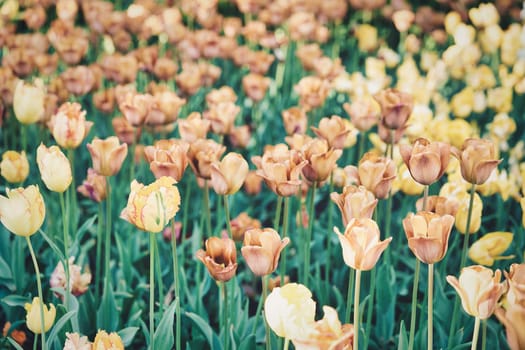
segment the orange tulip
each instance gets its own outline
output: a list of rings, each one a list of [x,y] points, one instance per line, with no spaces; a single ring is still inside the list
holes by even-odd
[[[51,132],[57,143],[62,147],[68,149],[77,148],[88,134],[94,122],[87,121],[85,120],[86,111],[82,111],[82,106],[78,103],[72,103],[66,102],[58,109],[57,113],[53,115],[48,125]]]
[[[413,105],[413,99],[409,94],[398,91],[394,89],[387,89],[380,92],[374,96],[375,100],[380,104],[381,109],[382,121],[388,129],[400,129],[405,125],[412,111]]]
[[[171,139],[169,140],[157,140],[153,146],[146,146],[144,152],[146,159],[150,165],[150,169],[157,179],[163,176],[169,176],[173,178],[177,181],[181,180],[189,161],[187,155],[190,146],[186,141]]]
[[[217,281],[227,282],[235,275],[237,267],[237,262],[235,242],[229,238],[210,237],[205,243],[206,247],[205,251],[201,249],[196,253],[196,257],[204,263],[212,277]]]
[[[119,140],[116,136],[112,136],[105,139],[94,138],[92,142],[87,144],[88,151],[91,155],[93,162],[93,167],[95,171],[104,176],[112,176],[118,173],[127,155],[127,144],[120,144]]]
[[[461,150],[452,147],[452,153],[460,162],[462,176],[468,183],[479,185],[485,183],[494,169],[495,169],[502,160],[495,159],[496,153],[494,144],[489,140],[469,138],[465,140]]]
[[[450,147],[448,144],[440,142],[431,142],[423,138],[419,138],[414,142],[413,146],[405,145],[400,145],[399,150],[404,162],[407,166],[414,180],[423,185],[429,185],[439,180],[444,173],[448,165],[450,157]]]
[[[258,276],[263,276],[274,272],[277,267],[281,251],[287,246],[290,240],[287,236],[281,241],[279,234],[274,230],[270,228],[266,228],[262,229],[251,229],[245,232],[243,246],[241,252],[246,261],[247,264],[253,273]]]
[[[334,192],[330,195],[332,201],[336,203],[342,213],[343,221],[343,225],[346,227],[350,220],[354,218],[358,219],[365,218],[371,219],[374,211],[378,202],[372,192],[368,191],[365,187],[361,186],[357,187],[352,185],[350,186],[345,186],[341,194]]]

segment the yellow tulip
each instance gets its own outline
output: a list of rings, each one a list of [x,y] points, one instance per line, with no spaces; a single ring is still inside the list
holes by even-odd
[[[2,156],[2,160],[0,163],[0,170],[1,176],[5,178],[8,182],[13,183],[20,183],[24,181],[27,177],[29,173],[29,165],[27,157],[25,152],[23,150],[21,153],[14,151],[5,151]]]
[[[92,350],[124,350],[124,346],[122,341],[120,337],[117,333],[113,332],[108,334],[105,330],[99,330],[92,345]]]
[[[39,79],[36,79],[34,84],[27,84],[21,80],[17,83],[13,98],[13,106],[16,118],[23,124],[33,124],[40,120],[44,113],[44,101],[45,95],[43,82]]]
[[[513,234],[510,232],[493,232],[486,234],[475,242],[472,245],[469,250],[469,258],[476,263],[481,265],[492,266],[495,260],[508,259],[515,257],[513,256],[500,256],[510,245],[513,239]]]
[[[304,329],[314,322],[316,304],[312,297],[311,291],[305,285],[294,283],[289,283],[281,287],[274,288],[265,301],[264,309],[266,320],[273,331],[280,337],[291,339],[300,338],[304,333]]]
[[[249,170],[248,162],[238,153],[230,152],[221,161],[217,161],[211,164],[211,183],[216,193],[220,195],[228,195],[236,193],[242,186],[245,180]]]
[[[26,188],[19,188],[12,190],[7,189],[7,197],[0,196],[0,219],[3,225],[10,231],[17,235],[26,237],[34,234],[41,226],[45,217],[45,207],[42,195],[41,195],[37,186],[33,185]]]
[[[26,316],[26,322],[27,328],[31,330],[34,334],[41,334],[42,332],[41,317],[40,300],[38,297],[34,297],[32,303],[26,303],[24,307],[27,313]],[[49,308],[44,303],[43,307],[44,317],[44,332],[48,331],[54,323],[56,315],[56,310],[54,304],[49,304]]]
[[[58,146],[52,146],[48,148],[45,145],[41,144],[37,149],[37,162],[41,175],[41,177],[47,188],[52,191],[61,193],[67,190],[72,181],[72,171],[69,161]]]
[[[468,213],[469,197],[468,192],[462,192],[456,197],[460,203],[456,215],[455,228],[461,233],[466,234],[466,225]],[[476,192],[474,195],[472,214],[469,231],[470,234],[474,233],[478,231],[481,225],[481,221],[483,205],[481,198]]]
[[[179,209],[180,201],[180,195],[178,189],[173,185],[177,182],[171,177],[161,177],[151,184],[146,186],[134,180],[131,184],[131,190],[126,208],[121,212],[121,218],[133,224],[141,230],[153,233],[161,232],[168,223],[170,219],[174,217]]]

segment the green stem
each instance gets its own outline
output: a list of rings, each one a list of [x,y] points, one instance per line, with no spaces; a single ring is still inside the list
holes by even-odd
[[[253,335],[254,335],[255,337],[257,328],[259,316],[262,310],[262,306],[264,302],[264,298],[262,294],[261,296],[258,303],[257,310],[255,316],[254,324],[252,330]],[[262,286],[264,289],[264,279],[263,282],[263,286]]]
[[[69,215],[72,220],[72,222],[68,220],[68,228],[72,233],[76,233],[77,215],[77,210],[78,212],[76,199],[75,170],[75,158],[74,149],[67,149],[67,153],[68,159],[70,163],[72,174],[72,180],[71,184],[67,193],[68,195],[68,207]]]
[[[312,237],[313,226],[314,218],[314,208],[316,189],[317,183],[314,181],[311,188],[311,196],[309,205],[308,218],[308,228],[305,239],[304,246],[304,255],[303,278],[302,280],[304,285],[308,286],[308,282],[310,259],[310,248]]]
[[[475,195],[475,184],[471,184],[470,194],[468,212],[467,217],[466,228],[465,232],[459,271],[460,270],[465,267],[467,255],[470,230],[474,199]],[[449,334],[449,341],[448,348],[451,349],[452,343],[451,339],[455,333],[456,329],[455,329],[459,312],[460,298],[456,294],[450,329]]]
[[[34,251],[31,242],[30,237],[26,235],[26,240],[29,248],[35,271],[37,283],[37,289],[40,303],[40,314],[41,328],[42,334],[41,332],[42,342],[42,349],[45,350],[47,349],[47,345],[45,335],[45,331],[44,308],[44,302],[41,282],[40,277],[40,272]]]
[[[223,341],[224,343],[224,349],[228,349],[229,337],[228,327],[229,329],[228,322],[228,299],[227,282],[220,282],[221,289],[223,302],[222,323],[222,329],[224,337]]]
[[[359,302],[360,294],[361,274],[361,270],[355,269],[355,282],[354,305],[354,316],[353,318],[354,330],[353,349],[357,350],[359,349],[358,344],[360,330],[359,321]]]
[[[284,350],[288,350],[289,346],[290,340],[289,338],[285,338],[283,349]]]
[[[177,239],[175,233],[175,221],[173,217],[172,222],[171,242],[173,259],[174,284],[174,288],[176,307],[176,349],[179,350],[181,349],[181,324],[180,301],[180,296],[179,273],[178,257],[177,248]]]
[[[137,142],[137,132],[138,132],[136,127],[134,127],[133,130],[133,138],[129,154],[129,183],[130,183],[134,180],[135,176],[135,153]]]
[[[101,282],[100,280],[102,275],[101,272],[102,265],[101,260],[102,238],[102,234],[103,222],[102,220],[103,216],[103,206],[100,201],[98,208],[97,230],[96,249],[96,264],[95,262],[96,270],[95,294],[96,300],[96,304],[98,305],[100,298],[100,292]]]
[[[283,239],[288,236],[287,235],[288,229],[289,211],[289,207],[290,197],[285,197],[284,200],[283,227],[282,225],[282,239]],[[282,250],[281,255],[280,278],[280,287],[284,286],[285,282],[286,268],[287,257],[286,256],[287,249],[286,247]]]
[[[159,302],[162,306],[162,304],[164,300],[164,292],[163,294],[164,289],[162,276],[162,272],[160,258],[160,252],[157,240],[155,240],[155,251],[159,253],[157,255],[156,253],[155,265],[157,277],[158,285]]]
[[[472,341],[471,350],[476,350],[477,348],[477,344],[479,333],[480,323],[480,319],[481,318],[477,317],[475,319],[475,324],[474,328]]]
[[[21,139],[21,143],[22,151],[25,151],[27,154],[27,128],[28,126],[24,124],[20,124]]]
[[[205,179],[204,190],[204,201],[206,216],[206,222],[208,230],[208,237],[211,237],[212,233],[211,218],[211,212],[209,196],[209,184],[207,179]]]
[[[364,151],[365,144],[366,138],[366,131],[362,131],[359,135],[359,142],[358,147],[357,160],[359,161],[363,155]]]
[[[368,349],[368,347],[370,336],[372,320],[374,306],[376,277],[377,270],[375,266],[371,271],[370,278],[370,291],[369,298],[367,304],[367,317],[365,329],[364,349]]]
[[[420,268],[421,262],[417,259],[416,259],[414,276],[414,280],[412,294],[411,314],[409,342],[408,349],[411,350],[413,349],[414,343],[415,330],[417,310],[417,300],[418,288],[420,273]]]
[[[434,264],[428,264],[428,286],[427,305],[428,309],[427,320],[427,330],[428,334],[427,341],[427,350],[433,350],[433,296]]]
[[[63,231],[64,249],[64,253],[65,261],[62,262],[64,268],[66,279],[66,284],[64,292],[64,300],[66,311],[70,310],[69,309],[69,301],[70,285],[69,262],[69,242],[68,235],[69,237],[68,229],[69,223],[68,216],[66,212],[64,194],[63,192],[59,194],[61,210],[63,221]]]
[[[487,321],[486,319],[482,321],[482,350],[485,350],[486,348],[487,329]]]
[[[154,288],[155,284],[155,233],[150,233],[150,277],[149,306],[149,325],[150,349],[153,350],[155,349],[154,338],[154,316],[155,292]]]
[[[104,284],[104,293],[108,293],[110,278],[110,255],[111,233],[112,226],[111,221],[111,193],[110,178],[106,176],[106,188],[107,192],[106,201],[106,227],[105,238],[104,271],[105,275]]]
[[[330,289],[330,273],[331,261],[332,239],[332,235],[328,233],[327,238],[327,261],[325,269],[325,273],[326,295],[328,296]],[[328,203],[328,232],[333,229],[333,201],[329,200]],[[330,175],[329,189],[328,193],[332,193],[334,189],[333,172]]]
[[[269,324],[265,320],[265,344],[266,350],[270,350],[271,348],[271,339],[270,328]],[[268,285],[269,275],[265,275],[262,279],[263,289],[263,303],[264,303],[267,297],[268,293]]]
[[[274,230],[278,231],[279,229],[280,218],[281,214],[283,198],[280,196],[277,197],[277,202],[275,215],[273,224]]]
[[[230,239],[233,239],[233,237],[230,219],[230,212],[228,199],[228,195],[224,195],[223,197],[224,201],[225,217],[226,224],[228,232]]]
[[[188,211],[192,188],[192,183],[191,181],[187,184],[186,188],[186,192],[184,197],[183,210],[183,217],[180,236],[181,244],[183,246],[185,239],[185,233],[187,229],[187,224],[189,215]],[[181,256],[181,261],[180,265],[184,270],[185,262],[185,253],[183,249]]]
[[[352,306],[353,298],[352,300],[352,295],[354,287],[355,275],[352,268],[349,268],[349,277],[347,293],[347,302],[345,318],[345,322],[346,324],[350,323],[350,318]]]

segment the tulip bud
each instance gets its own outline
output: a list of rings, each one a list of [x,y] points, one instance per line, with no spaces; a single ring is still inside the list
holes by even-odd
[[[6,189],[7,198],[0,195],[0,220],[5,227],[14,234],[25,237],[33,235],[42,225],[45,217],[45,205],[41,194],[37,186],[33,185],[24,188],[19,188],[12,190]]]
[[[93,161],[93,167],[95,171],[104,176],[112,176],[118,173],[127,155],[127,144],[120,144],[119,140],[116,136],[112,136],[105,139],[94,138],[92,142],[86,145]]]
[[[281,251],[282,251],[291,240],[287,237],[281,240],[278,233],[269,227],[264,229],[252,229],[245,232],[243,246],[241,249],[242,254],[246,261],[249,267],[256,276],[264,276],[272,273],[277,267]]]
[[[392,236],[380,242],[380,233],[376,222],[370,219],[364,219],[352,219],[347,225],[343,235],[336,226],[334,229],[340,241],[344,260],[347,265],[357,270],[365,271],[370,270],[375,266],[381,254],[388,246],[392,239]]]
[[[217,281],[227,282],[235,275],[237,267],[237,262],[235,242],[229,238],[210,237],[205,243],[206,247],[205,251],[201,249],[196,252],[196,257],[204,263],[211,276]]]
[[[463,308],[467,314],[482,319],[487,319],[492,315],[500,298],[505,291],[505,283],[500,283],[501,275],[501,270],[494,271],[480,265],[474,265],[462,269],[459,280],[455,277],[450,275],[446,277],[448,283],[455,288],[461,299]]]
[[[48,148],[43,144],[41,143],[37,150],[37,162],[41,175],[43,181],[48,189],[52,191],[61,193],[66,191],[72,181],[72,172],[70,163],[58,146],[52,146]]]
[[[220,162],[215,162],[211,164],[211,183],[216,193],[220,195],[229,195],[238,191],[244,183],[249,170],[248,163],[240,154],[231,152],[227,154]]]
[[[13,98],[13,108],[17,119],[23,124],[33,124],[40,120],[44,113],[44,104],[45,94],[43,82],[39,79],[35,79],[34,85],[28,84],[21,80],[17,83]]]
[[[348,139],[353,136],[350,134],[354,133],[353,137],[355,138],[354,130],[351,129],[349,124],[347,124],[340,116],[335,115],[329,118],[322,118],[319,123],[319,128],[311,127],[313,131],[318,137],[327,141],[329,147],[337,149],[341,149],[345,148]]]
[[[29,163],[24,150],[20,153],[13,151],[5,151],[2,156],[2,160],[0,163],[0,172],[1,176],[5,178],[7,182],[14,183],[23,183],[29,174]]]
[[[56,314],[56,310],[54,304],[49,304],[49,310],[46,304],[43,305],[44,321],[44,330],[42,330],[41,317],[41,307],[40,309],[41,302],[38,297],[34,297],[32,303],[26,303],[24,307],[27,313],[26,316],[26,322],[27,328],[31,330],[34,334],[40,334],[43,332],[47,332],[52,326],[55,320]]]

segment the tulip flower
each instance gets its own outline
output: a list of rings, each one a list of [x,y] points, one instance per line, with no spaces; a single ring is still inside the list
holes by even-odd
[[[86,121],[86,111],[82,111],[82,106],[78,103],[72,103],[66,102],[58,109],[57,113],[53,115],[48,125],[51,132],[57,143],[62,147],[68,149],[72,149],[77,148],[88,134],[94,122]]]
[[[37,150],[37,162],[41,175],[43,181],[48,189],[55,192],[61,193],[65,192],[72,182],[72,172],[70,163],[67,157],[63,153],[58,146],[52,146],[48,148],[43,144],[41,143]]]
[[[496,260],[509,259],[514,258],[514,255],[508,256],[501,256],[502,253],[508,249],[513,239],[513,234],[510,232],[493,232],[485,234],[470,246],[468,255],[471,260],[478,264],[488,266],[492,266]]]
[[[179,119],[177,125],[178,123],[179,132],[182,140],[184,140],[189,143],[191,143],[198,139],[205,139],[211,125],[210,121],[206,119],[202,119],[201,114],[197,112],[193,112],[184,119]]]
[[[99,174],[90,167],[87,172],[87,177],[80,186],[77,187],[77,191],[86,197],[90,199],[99,203],[106,199],[107,193],[107,183],[105,177]]]
[[[211,237],[205,241],[206,250],[201,249],[196,253],[196,257],[204,263],[212,277],[217,281],[225,282],[230,280],[235,275],[237,267],[237,260],[235,243],[232,239],[226,238]]]
[[[74,296],[79,296],[85,293],[88,289],[89,285],[91,282],[92,276],[89,270],[81,274],[81,266],[74,264],[74,257],[70,257],[68,262],[69,266],[69,276],[70,280],[68,285],[63,263],[61,262],[58,263],[51,275],[50,281],[49,283],[52,288],[61,288],[65,290],[67,286],[69,286],[69,290]]]
[[[287,339],[294,339],[299,338],[304,335],[304,331],[308,326],[314,322],[316,304],[309,289],[305,285],[294,283],[289,283],[281,287],[274,288],[267,298],[264,305],[264,311],[266,320],[271,328],[279,337],[283,337]]]
[[[489,140],[468,138],[470,139],[465,140],[461,149],[452,148],[452,153],[460,162],[462,177],[468,182],[472,184],[479,185],[485,183],[494,169],[495,169],[502,160],[495,159],[496,155],[494,144]]]
[[[413,99],[409,94],[398,91],[394,89],[386,89],[375,95],[374,98],[379,104],[381,108],[382,122],[387,128],[396,130],[404,127],[412,111],[413,105]]]
[[[341,212],[343,220],[343,225],[346,227],[351,219],[355,218],[357,219],[366,218],[371,219],[378,202],[373,193],[369,191],[363,186],[359,186],[359,187],[351,185],[352,186],[345,186],[341,194],[334,192],[330,195],[331,200],[337,204]]]
[[[66,339],[65,341],[63,350],[92,350],[92,343],[88,341],[88,340],[87,336],[81,336],[80,334],[76,333],[72,333],[66,332]]]
[[[388,197],[391,188],[392,182],[396,176],[396,168],[394,162],[390,159],[383,157],[381,157],[371,152],[366,152],[359,162],[358,167],[352,166],[346,167],[350,176],[354,178],[358,184],[363,186],[370,191],[379,199],[383,199]]]
[[[128,149],[126,144],[120,144],[119,140],[116,136],[112,136],[105,139],[100,139],[96,137],[91,142],[86,145],[92,158],[94,171],[104,176],[112,176],[118,173],[121,168],[122,164],[126,157]]]
[[[146,158],[150,165],[150,169],[157,179],[163,176],[169,176],[173,178],[177,181],[180,181],[188,165],[188,160],[187,153],[190,146],[186,141],[172,139],[170,140],[162,140],[156,141],[154,145],[145,147],[144,151]]]
[[[317,183],[318,184],[328,179],[333,169],[337,166],[336,162],[342,156],[342,150],[330,148],[327,141],[323,139],[312,139],[303,146],[302,150],[304,157],[307,162],[302,170],[302,174],[308,181]]]
[[[196,176],[209,180],[211,177],[211,163],[218,161],[227,148],[211,139],[197,139],[195,142],[191,143],[188,154],[190,165]]]
[[[108,333],[103,330],[99,330],[96,335],[93,343],[92,348],[98,350],[124,350],[124,346],[122,340],[118,334],[114,332]]]
[[[141,230],[153,233],[161,232],[168,223],[170,219],[174,217],[179,209],[180,201],[180,195],[178,189],[173,185],[177,182],[171,177],[161,177],[151,184],[146,186],[134,180],[131,184],[131,192],[129,196],[127,205],[120,214],[121,218],[133,224]]]
[[[25,151],[20,152],[12,151],[5,151],[2,156],[2,160],[0,163],[0,172],[1,176],[5,178],[7,182],[14,183],[23,183],[29,174],[29,163]]]
[[[286,236],[282,241],[281,239],[276,231],[270,228],[266,228],[264,229],[251,229],[245,232],[243,247],[241,248],[241,252],[249,267],[256,276],[263,276],[274,272],[277,267],[281,251],[286,247],[291,240]]]
[[[428,211],[422,211],[415,214],[409,213],[403,221],[403,226],[408,240],[409,248],[419,260],[427,264],[433,264],[442,260],[448,249],[448,242],[454,221],[454,217],[450,215],[446,214],[442,216]]]
[[[55,306],[53,304],[49,304],[49,308],[45,305],[43,305],[44,321],[44,330],[42,330],[41,319],[41,303],[39,297],[34,297],[31,303],[26,303],[24,307],[26,311],[26,325],[32,332],[36,334],[40,334],[43,332],[47,332],[52,326],[55,320],[56,312]]]
[[[243,241],[244,239],[245,232],[252,229],[261,229],[261,223],[260,221],[249,216],[246,212],[242,212],[235,218],[230,221],[230,225],[232,230],[232,238],[236,241]]]
[[[211,164],[211,183],[216,193],[220,195],[229,195],[238,191],[242,186],[249,170],[247,161],[239,154],[233,152],[228,154],[219,162],[215,162]]]
[[[347,140],[351,137],[354,130],[351,128],[351,124],[347,124],[347,119],[346,121],[337,115],[334,115],[329,118],[322,118],[319,123],[319,127],[311,127],[312,131],[320,138],[326,140],[330,148],[339,149],[346,148],[347,144]],[[355,135],[353,136],[354,140],[355,140]]]
[[[37,78],[33,84],[27,84],[21,80],[17,83],[13,98],[13,108],[17,119],[23,124],[32,124],[38,122],[44,114],[44,101],[45,95],[43,81]]]
[[[457,200],[452,197],[432,196],[428,196],[426,204],[426,211],[433,212],[441,216],[447,214],[455,216],[458,210],[459,204]],[[419,212],[423,210],[423,202],[424,198],[419,198],[416,203],[416,208]]]
[[[448,165],[450,157],[450,145],[440,142],[431,142],[423,138],[419,138],[414,142],[413,146],[405,145],[400,145],[399,150],[404,162],[407,166],[414,180],[423,185],[429,185],[439,180],[444,173]]]
[[[2,223],[8,230],[17,235],[27,237],[32,235],[42,226],[45,216],[46,210],[43,198],[37,186],[32,185],[25,188],[19,188],[12,190],[6,189],[7,198],[0,195],[0,219]]]

